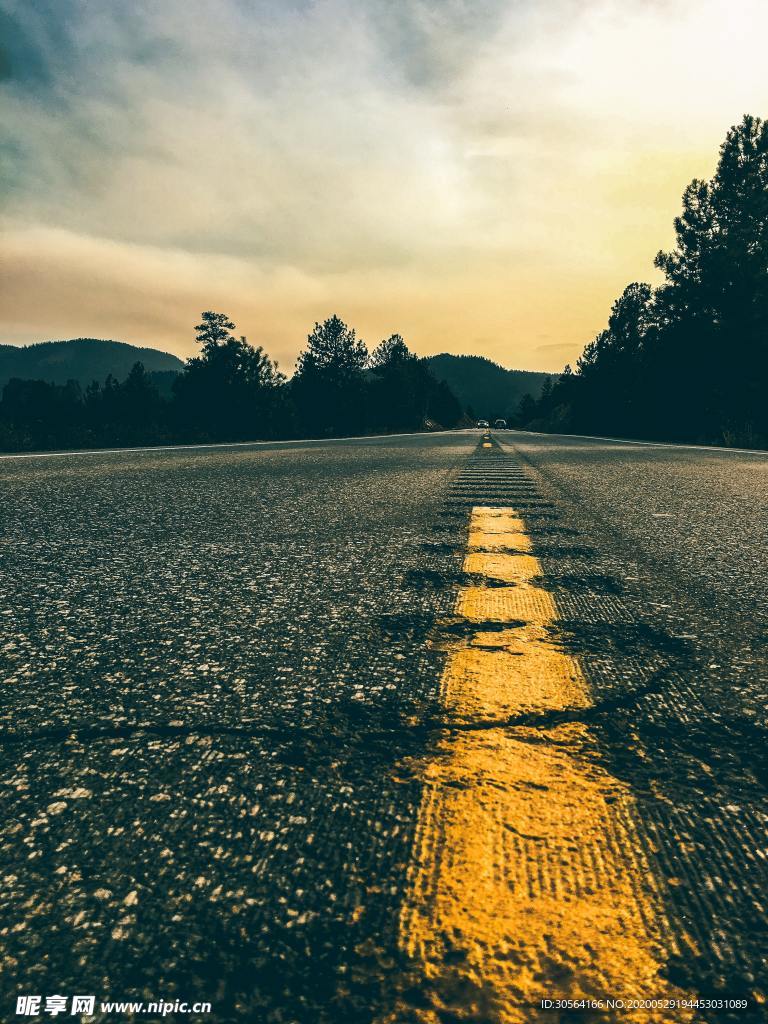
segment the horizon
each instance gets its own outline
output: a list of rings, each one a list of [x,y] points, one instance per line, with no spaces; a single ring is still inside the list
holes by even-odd
[[[184,359],[195,353],[194,327],[201,309],[223,309],[247,337],[290,371],[312,325],[335,309],[372,349],[383,338],[399,332],[417,355],[481,355],[506,368],[557,374],[605,326],[611,304],[630,280],[660,281],[653,255],[670,244],[683,190],[692,178],[711,176],[725,131],[748,111],[760,116],[768,99],[760,51],[768,10],[748,0],[736,21],[723,0],[621,4],[604,0],[559,0],[545,9],[531,2],[429,3],[401,0],[383,12],[375,4],[333,0],[287,4],[201,1],[190,16],[188,4],[140,2],[129,11],[109,0],[96,12],[71,0],[25,8],[0,0],[5,43],[2,98],[8,153],[2,221],[6,270],[4,344],[91,337],[163,350]]]
[[[66,344],[74,342],[90,342],[122,345],[141,350],[146,350],[180,359],[184,362],[184,358],[164,349],[159,349],[149,345],[139,345],[119,339],[113,338],[74,337],[72,338],[46,339],[32,342],[17,343],[0,341],[0,347],[7,345],[16,348],[27,348],[51,344]],[[480,353],[455,353],[443,351],[431,354],[423,358],[437,358],[441,356],[446,356],[458,358],[463,357],[482,359],[505,371],[516,373],[547,374],[549,371],[527,370],[506,366]],[[550,376],[556,376],[558,372],[553,372]]]

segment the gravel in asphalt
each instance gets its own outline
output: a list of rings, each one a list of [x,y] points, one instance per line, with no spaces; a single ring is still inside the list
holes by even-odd
[[[686,991],[750,997],[755,1021],[766,984],[765,607],[767,457],[508,433],[486,451],[472,432],[324,444],[0,460],[1,513],[2,785],[5,834],[0,844],[4,1005],[23,992],[94,992],[98,998],[208,998],[218,1021],[355,1022],[379,1020],[407,982],[415,1002],[427,1000],[398,936],[423,785],[419,767],[432,756],[446,723],[439,685],[451,639],[463,628],[455,613],[472,505],[515,502],[561,613],[552,635],[581,664],[594,706],[560,713],[588,724],[612,773],[632,790],[642,828],[638,840],[662,887],[669,925],[667,978]],[[550,718],[510,723],[528,729],[563,724]]]

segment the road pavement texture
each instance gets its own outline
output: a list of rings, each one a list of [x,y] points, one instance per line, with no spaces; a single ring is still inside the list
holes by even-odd
[[[0,608],[3,694],[0,934],[3,955],[1,1020],[14,1019],[17,994],[94,993],[98,999],[210,1001],[213,1022],[447,1024],[456,1022],[765,1020],[766,966],[766,618],[768,456],[507,432],[484,444],[476,431],[322,443],[2,459]],[[749,1000],[748,1009],[541,1010],[541,998],[693,999],[699,996]]]

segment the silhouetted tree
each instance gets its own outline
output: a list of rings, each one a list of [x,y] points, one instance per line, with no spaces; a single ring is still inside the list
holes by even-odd
[[[398,333],[380,343],[371,355],[370,364],[374,376],[370,383],[370,404],[371,425],[376,429],[386,431],[419,429],[425,419],[430,389],[434,382],[423,362],[410,352],[405,342]]]
[[[11,379],[4,387],[0,411],[0,420],[5,425],[2,432],[7,446],[27,450],[46,449],[52,447],[70,447],[82,444],[85,438],[82,392],[78,381],[69,381],[64,385],[58,385],[39,380]]]
[[[695,180],[684,190],[682,214],[674,220],[676,244],[670,252],[659,252],[655,261],[667,281],[654,291],[648,284],[630,284],[613,306],[607,327],[588,345],[578,363],[578,374],[562,375],[547,400],[540,401],[535,414],[553,430],[565,419],[579,430],[671,439],[768,445],[768,129],[764,122],[748,115],[727,133],[712,180]]]
[[[201,344],[203,356],[207,355],[210,351],[232,340],[233,336],[230,332],[236,329],[236,325],[230,320],[226,314],[210,311],[206,311],[201,314],[201,323],[195,327],[196,335],[196,341]]]
[[[463,410],[457,398],[446,382],[438,380],[430,392],[427,410],[427,414],[430,420],[445,428],[450,428],[456,425],[462,418]]]
[[[136,362],[125,381],[102,393],[102,406],[106,418],[114,428],[112,433],[115,443],[138,444],[151,442],[164,434],[161,423],[164,406],[158,391],[141,362]]]
[[[673,427],[679,432],[692,423],[698,426],[698,434],[711,438],[724,431],[751,434],[768,432],[765,396],[768,374],[768,125],[757,117],[745,116],[740,124],[730,129],[722,146],[715,176],[709,181],[694,180],[683,195],[683,212],[675,221],[676,246],[670,253],[659,252],[655,262],[668,279],[658,296],[662,334],[653,362],[654,375],[668,382],[667,397],[672,401],[685,381],[685,390],[678,399],[683,414],[674,418]]]
[[[322,436],[357,433],[366,427],[364,370],[368,359],[367,349],[363,341],[357,338],[355,332],[335,314],[321,323],[316,323],[307,340],[307,347],[298,357],[296,373],[291,383],[291,391],[301,426],[305,435],[317,434]]]
[[[525,429],[534,419],[538,413],[538,409],[537,402],[530,393],[525,393],[521,399],[513,421],[515,425]]]
[[[447,384],[436,379],[430,368],[428,360],[411,353],[402,337],[397,333],[380,343],[371,355],[370,364],[373,374],[370,402],[375,428],[383,430],[418,430],[429,420],[448,428],[455,426],[462,415],[461,405]]]
[[[285,429],[287,413],[282,391],[286,379],[262,348],[249,345],[245,337],[235,338],[230,332],[235,326],[225,315],[208,311],[202,315],[203,323],[198,325],[196,338],[202,347],[201,354],[187,361],[184,373],[179,376],[174,385],[176,415],[182,430],[195,432],[200,438],[220,440],[240,440],[275,437]]]
[[[641,369],[646,355],[646,340],[654,325],[653,291],[646,283],[633,283],[628,286],[613,305],[606,330],[601,332],[585,349],[577,364],[582,378],[584,407],[581,411],[581,425],[583,429],[607,430],[616,433],[633,433],[642,419],[642,406],[647,397],[643,392],[644,376]],[[559,393],[550,397],[548,408],[541,410],[545,416],[563,399]]]
[[[378,345],[371,354],[369,364],[373,370],[386,370],[399,365],[407,364],[416,358],[410,351],[401,335],[393,334]]]

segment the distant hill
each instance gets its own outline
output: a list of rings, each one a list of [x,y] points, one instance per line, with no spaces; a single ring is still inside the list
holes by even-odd
[[[137,361],[142,362],[147,371],[157,376],[157,383],[161,386],[172,379],[171,375],[183,370],[183,362],[175,356],[155,349],[139,347],[118,341],[79,338],[70,340],[42,342],[26,346],[0,345],[0,390],[10,378],[35,379],[61,384],[77,379],[84,387],[94,379],[102,382],[110,374],[118,380],[123,380]]]
[[[529,393],[537,399],[546,378],[554,375],[532,371],[509,370],[482,356],[470,355],[455,355],[444,353],[427,358],[434,375],[448,384],[465,408],[469,407],[477,418],[508,417],[514,412],[524,394]]]

